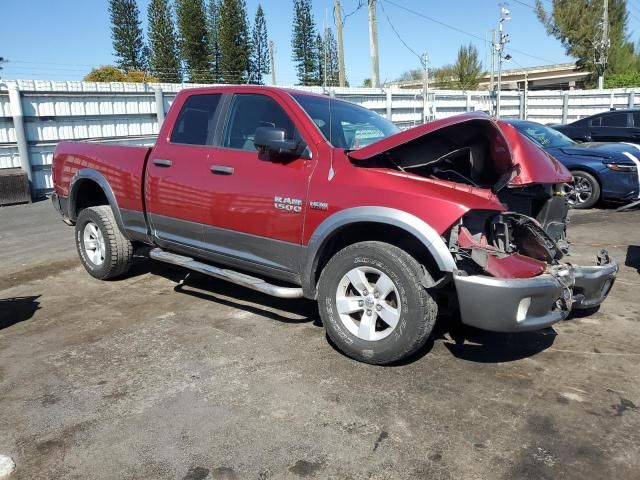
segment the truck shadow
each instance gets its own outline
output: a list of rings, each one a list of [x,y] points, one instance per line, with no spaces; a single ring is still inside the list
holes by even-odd
[[[533,356],[552,346],[557,334],[553,328],[548,328],[540,331],[512,333],[500,333],[485,331],[468,326],[461,323],[459,316],[444,312],[438,316],[432,334],[424,347],[413,355],[391,365],[392,366],[402,366],[413,363],[430,353],[433,348],[439,343],[443,345],[452,356],[458,359],[478,363],[503,363],[519,360]]]
[[[485,331],[463,325],[456,318],[449,330],[449,339],[444,339],[443,344],[453,356],[459,359],[479,363],[501,363],[519,360],[533,356],[552,346],[557,334],[553,328],[547,328],[539,331],[511,333],[500,333]]]
[[[4,299],[0,299],[0,330],[30,319],[40,307],[40,303],[36,300],[40,299],[40,295],[35,296],[13,297]]]
[[[283,299],[267,295],[220,280],[173,266],[145,259],[141,256],[127,276],[131,277],[149,273],[165,277],[176,283],[174,288],[175,292],[247,312],[280,322],[293,324],[310,323],[317,327],[323,327],[316,302],[306,299]],[[480,363],[500,363],[518,360],[532,356],[544,350],[552,345],[556,335],[552,328],[535,332],[523,332],[515,334],[503,334],[484,331],[463,325],[456,314],[443,311],[438,317],[432,334],[424,347],[411,356],[389,366],[396,367],[412,364],[428,354],[440,342],[454,357],[462,360]],[[333,349],[342,354],[332,341],[326,337]]]
[[[151,260],[146,255],[144,250],[135,253],[135,261],[130,271],[123,278],[131,278],[143,275],[148,273],[166,278],[175,283],[174,292],[209,301],[232,308],[247,312],[285,323],[312,323],[317,326],[322,326],[316,302],[305,299],[284,299],[271,296],[243,287],[176,266]]]

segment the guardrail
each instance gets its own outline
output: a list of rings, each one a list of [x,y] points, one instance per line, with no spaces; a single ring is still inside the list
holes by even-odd
[[[174,84],[98,83],[92,82],[19,80],[0,83],[0,169],[20,167],[27,172],[35,198],[50,192],[52,187],[50,168],[55,145],[61,140],[78,140],[138,145],[152,145],[165,115],[178,90],[205,85]],[[425,106],[422,90],[350,88],[292,87],[333,96],[357,103],[386,117],[402,128],[408,128],[428,120],[445,117],[469,111],[494,111],[494,100],[487,91],[464,91],[444,90],[430,91]],[[631,89],[610,90],[537,91],[525,92],[506,91],[501,94],[501,117],[527,119],[544,123],[564,123],[609,109],[629,107],[640,102],[639,93]]]

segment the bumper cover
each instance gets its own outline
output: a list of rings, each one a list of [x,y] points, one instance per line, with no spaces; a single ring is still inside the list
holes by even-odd
[[[600,265],[585,267],[561,265],[549,272],[535,277],[523,279],[504,279],[481,275],[465,276],[460,272],[456,272],[454,279],[459,301],[462,322],[468,325],[495,332],[512,332],[542,329],[568,317],[572,308],[589,308],[599,305],[607,296],[614,282],[618,269],[617,263],[604,255]]]

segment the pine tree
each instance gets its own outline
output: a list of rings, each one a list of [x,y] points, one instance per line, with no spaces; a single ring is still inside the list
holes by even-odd
[[[456,62],[453,66],[453,75],[457,82],[457,87],[466,90],[477,88],[480,76],[482,73],[482,66],[479,57],[478,51],[472,43],[467,46],[461,46],[459,49]]]
[[[125,71],[134,70],[143,70],[145,67],[145,62],[143,54],[144,44],[143,33],[139,16],[139,10],[135,0],[109,0],[109,11],[111,22],[111,28],[114,54],[117,60],[116,64]]]
[[[334,36],[331,28],[327,28],[325,43],[325,47],[327,50],[327,86],[339,86],[339,65],[337,41]]]
[[[207,31],[209,43],[209,51],[213,80],[216,84],[222,82],[222,76],[220,54],[219,32],[220,12],[219,0],[210,0],[207,9]]]
[[[296,66],[298,79],[300,85],[312,85],[317,84],[317,40],[315,32],[315,26],[311,9],[311,0],[293,0],[294,14],[292,43],[293,59]]]
[[[250,60],[251,46],[248,31],[248,25],[245,0],[221,0],[219,13],[220,17],[219,28],[220,62],[223,78],[226,83],[247,83],[250,67]]]
[[[252,34],[251,51],[251,67],[250,82],[257,84],[264,84],[263,76],[270,73],[267,27],[263,9],[258,3]]]
[[[179,45],[182,58],[186,65],[188,73],[189,81],[196,83],[205,83],[213,81],[213,75],[210,70],[209,47],[206,25],[205,11],[203,0],[176,0],[176,6],[177,20],[179,35]]]
[[[315,38],[314,53],[314,62],[315,72],[313,76],[312,85],[325,85],[325,66],[327,59],[325,55],[325,43],[323,37],[318,33]]]
[[[182,81],[180,63],[178,53],[178,49],[173,20],[172,10],[168,0],[151,0],[148,7],[148,38],[150,50],[149,62],[151,72],[163,82],[178,83]]]

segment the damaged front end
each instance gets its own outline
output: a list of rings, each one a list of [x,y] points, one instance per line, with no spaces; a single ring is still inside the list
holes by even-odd
[[[458,267],[454,274],[454,280],[463,323],[490,331],[509,332],[540,329],[567,318],[572,309],[593,307],[599,305],[607,296],[615,280],[618,267],[605,251],[600,251],[596,266],[582,267],[562,262],[563,250],[536,219],[514,212],[475,212],[468,213],[449,233],[449,246]]]

